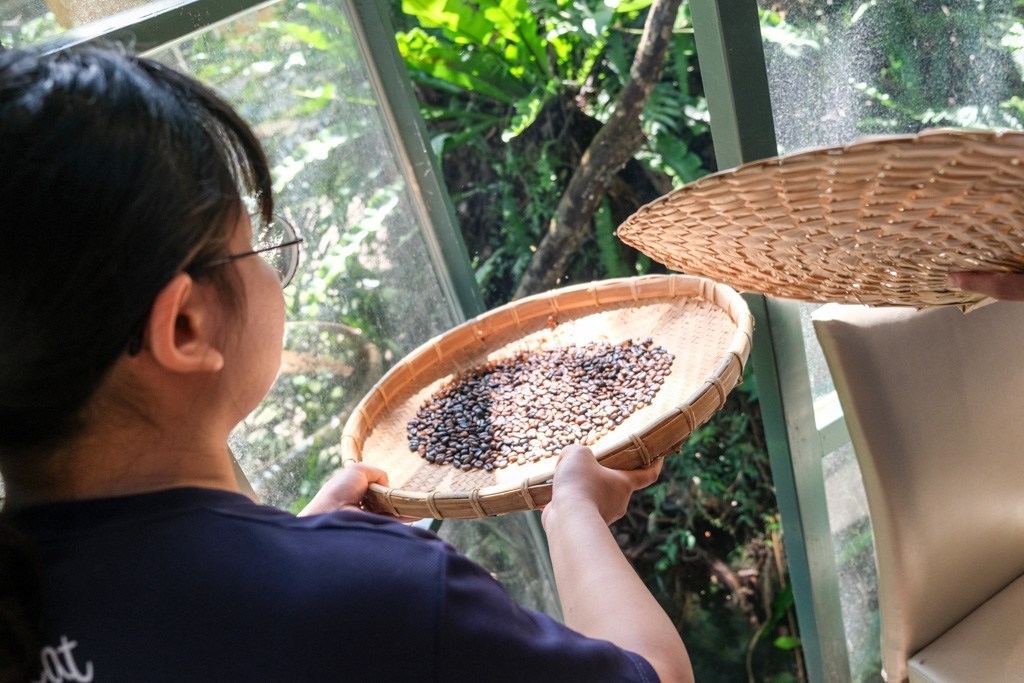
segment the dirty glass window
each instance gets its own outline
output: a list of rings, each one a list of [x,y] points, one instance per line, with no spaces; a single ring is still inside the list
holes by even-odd
[[[281,507],[300,509],[328,474],[340,466],[340,435],[349,412],[384,371],[425,340],[455,325],[458,314],[445,298],[423,236],[422,226],[387,132],[378,101],[343,7],[308,3],[279,3],[265,6],[155,52],[153,56],[212,85],[232,101],[264,142],[272,164],[277,208],[305,237],[299,271],[285,292],[288,314],[282,371],[267,400],[236,431],[229,444],[262,500]]]
[[[159,7],[169,5],[169,0],[150,2],[146,0],[0,0],[0,41],[6,47],[24,47],[59,36],[72,29],[83,26],[104,24],[114,26],[119,23],[120,15],[145,6]]]
[[[214,87],[234,105],[262,139],[272,164],[277,211],[296,226],[304,240],[298,273],[285,292],[288,313],[282,372],[265,402],[232,434],[229,445],[258,496],[266,503],[297,512],[340,463],[340,435],[351,410],[387,369],[424,341],[454,326],[464,318],[431,238],[431,226],[410,187],[410,169],[400,163],[399,143],[388,125],[388,103],[382,101],[356,37],[345,1],[317,3],[290,1],[257,3],[197,33],[189,32],[148,54]],[[535,513],[523,513],[494,519],[440,524],[439,533],[502,579],[521,603],[558,615],[558,608],[544,542]],[[182,13],[226,4],[222,2],[82,2],[74,0],[0,0],[0,39],[7,47],[32,45],[77,28],[95,33],[98,26],[118,30],[152,11],[177,6]]]
[[[813,4],[800,0],[760,1],[762,29],[779,153],[849,143],[864,135],[903,134],[939,127],[994,129],[1021,129],[1024,122],[1022,75],[1024,68],[1024,29],[1018,4],[1009,0],[953,0],[941,2],[916,0],[833,1]],[[852,448],[847,444],[825,455],[824,466],[829,511],[853,681],[879,680],[879,639],[872,539],[860,475]],[[831,379],[809,321],[813,305],[801,306],[813,397],[820,424],[825,413],[838,411]]]

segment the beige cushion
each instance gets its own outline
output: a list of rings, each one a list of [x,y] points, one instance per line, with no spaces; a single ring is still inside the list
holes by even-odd
[[[951,307],[921,311],[902,308],[874,308],[828,304],[814,313],[814,326],[833,377],[862,473],[874,533],[878,571],[883,670],[887,681],[907,680],[907,657],[921,650],[1024,572],[1024,304],[996,303],[965,314]]]
[[[959,683],[977,681],[987,683],[1018,683],[1024,679],[1024,596],[1024,578],[1020,578],[994,596],[911,659],[909,665],[910,683]]]

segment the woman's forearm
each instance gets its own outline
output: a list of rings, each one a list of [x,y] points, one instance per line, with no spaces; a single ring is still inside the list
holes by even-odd
[[[685,648],[675,627],[624,556],[598,510],[581,507],[564,513],[551,509],[545,520],[555,576],[566,624],[584,635],[609,641],[647,658],[664,683],[680,683],[692,681],[693,675]]]

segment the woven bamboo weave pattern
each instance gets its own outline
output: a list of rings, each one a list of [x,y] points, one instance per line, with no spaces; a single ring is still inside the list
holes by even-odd
[[[361,401],[346,424],[341,443],[345,463],[364,461],[387,471],[391,488],[372,485],[367,499],[372,507],[396,514],[415,517],[480,517],[540,507],[550,500],[550,482],[557,452],[535,461],[492,470],[473,469],[466,471],[447,465],[430,463],[408,448],[407,423],[430,396],[459,373],[514,354],[590,342],[619,343],[648,337],[675,356],[669,375],[650,405],[639,409],[590,447],[606,466],[630,470],[674,451],[692,430],[707,420],[724,403],[726,395],[742,379],[742,367],[749,353],[752,319],[741,297],[732,289],[703,278],[674,275],[617,279],[574,286],[523,299],[477,317],[424,344],[391,369]]]
[[[980,303],[983,297],[948,287],[945,275],[957,271],[1024,272],[1024,133],[939,130],[914,135],[868,138],[848,146],[817,149],[750,163],[700,179],[641,208],[618,228],[617,235],[626,243],[673,270],[714,279],[740,290],[807,301],[912,306],[956,305],[966,310]]]

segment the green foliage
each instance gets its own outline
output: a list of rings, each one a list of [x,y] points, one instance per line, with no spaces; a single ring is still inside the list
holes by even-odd
[[[64,31],[64,27],[60,26],[52,13],[47,12],[39,16],[25,19],[0,22],[0,44],[9,48],[15,48],[29,46],[57,36]]]
[[[397,40],[412,79],[418,84],[422,111],[461,223],[479,283],[489,307],[506,302],[545,233],[567,183],[582,154],[608,114],[626,80],[649,2],[623,2],[547,0],[490,2],[405,0],[401,5],[408,25],[398,32]],[[578,252],[567,276],[574,281],[649,271],[650,262],[615,245],[614,227],[637,208],[672,187],[707,174],[709,138],[706,106],[700,92],[691,92],[697,59],[686,13],[682,11],[662,84],[657,85],[642,119],[648,142],[633,164],[649,177],[644,188],[631,181],[625,186],[630,193],[604,205],[595,220],[594,241]]]
[[[473,264],[481,291],[511,291],[527,266],[530,256],[542,237],[552,210],[559,200],[564,182],[564,178],[555,141],[540,141],[530,158],[525,158],[509,146],[504,147],[502,159],[491,161],[492,179],[485,185],[475,185],[465,193],[454,195],[453,200],[457,203],[468,195],[481,194],[489,199],[490,206],[497,216],[496,231],[489,239],[494,248],[482,260],[479,254]],[[470,146],[480,157],[486,153],[485,143],[474,141]]]
[[[668,77],[656,85],[646,105],[643,120],[643,130],[648,139],[648,148],[640,157],[653,168],[664,173],[678,186],[694,181],[708,173],[708,162],[695,150],[694,143],[701,137],[710,135],[709,117],[706,100],[698,93],[691,92],[691,75],[697,71],[696,49],[692,32],[689,27],[688,6],[684,5],[677,23],[677,36],[670,49],[665,68]]]
[[[402,8],[405,13],[418,19],[419,25],[397,35],[399,49],[413,77],[427,85],[471,93],[481,100],[485,112],[489,101],[506,111],[505,140],[517,134],[533,121],[548,97],[553,74],[547,57],[548,41],[540,32],[537,20],[525,0],[487,0],[483,2],[403,0]],[[491,106],[494,121],[499,118]]]
[[[1024,124],[1015,96],[993,105],[992,94],[1019,91],[1024,68],[1020,47],[1024,44],[1019,4],[1010,0],[947,3],[930,0],[861,1],[830,4],[828,12],[806,13],[798,10],[786,14],[778,9],[762,11],[762,30],[765,40],[793,58],[802,58],[832,47],[837,41],[856,37],[858,60],[877,65],[865,78],[852,79],[848,85],[871,105],[857,123],[864,133],[902,133],[923,128],[947,126],[965,128],[1020,129]],[[826,80],[809,68],[807,76]],[[810,57],[800,63],[809,66],[815,62]]]
[[[732,410],[723,412],[693,432],[678,456],[665,460],[670,477],[644,492],[655,500],[656,523],[672,530],[664,544],[665,550],[682,540],[687,547],[675,549],[678,556],[692,549],[695,543],[692,530],[703,529],[706,540],[719,533],[738,538],[744,538],[761,533],[764,527],[763,512],[774,496],[764,447],[758,426],[753,424],[754,406],[749,400],[748,390],[742,386],[734,391]],[[744,383],[753,383],[753,376],[748,376]],[[688,530],[679,535],[678,530]]]
[[[487,122],[501,128],[501,139],[507,141],[521,134],[550,102],[566,92],[578,92],[595,67],[610,38],[610,29],[621,15],[632,16],[646,3],[631,3],[619,9],[605,3],[531,2],[524,0],[443,0],[402,0],[402,11],[419,23],[397,34],[399,49],[414,80],[434,89],[460,95],[471,101],[463,110],[426,107],[425,115],[429,120],[475,118],[476,126]],[[467,136],[454,136],[450,144],[465,142]]]
[[[611,278],[625,277],[636,274],[624,258],[622,246],[615,236],[609,203],[606,198],[601,204],[595,216],[595,239],[603,271]]]

